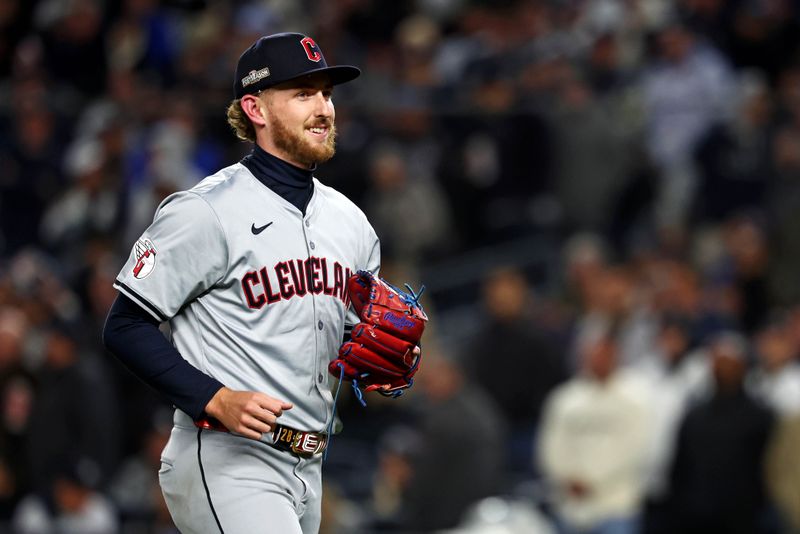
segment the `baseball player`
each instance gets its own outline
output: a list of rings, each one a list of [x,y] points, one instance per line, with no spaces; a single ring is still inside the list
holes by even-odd
[[[322,455],[333,414],[328,368],[350,327],[360,321],[350,307],[346,281],[357,271],[377,273],[379,266],[379,239],[361,211],[345,197],[312,176],[317,166],[334,154],[335,114],[332,98],[333,86],[355,79],[361,72],[353,66],[328,66],[319,46],[307,35],[284,33],[260,38],[239,57],[228,119],[237,136],[254,143],[253,151],[241,161],[206,178],[192,189],[171,195],[158,206],[153,222],[136,243],[113,286],[119,291],[104,328],[105,345],[134,372],[176,406],[173,431],[163,454],[158,478],[175,525],[184,533],[312,533],[319,529]],[[162,322],[170,324],[169,341],[157,330]]]

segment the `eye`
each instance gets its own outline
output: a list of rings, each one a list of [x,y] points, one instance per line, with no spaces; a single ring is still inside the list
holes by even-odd
[[[326,89],[321,92],[326,100],[330,100],[332,97],[333,90],[331,89]]]
[[[303,90],[297,92],[296,97],[303,99],[307,98],[310,96],[308,92],[309,91]]]

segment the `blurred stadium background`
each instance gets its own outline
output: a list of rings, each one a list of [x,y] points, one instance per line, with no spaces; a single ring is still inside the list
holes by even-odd
[[[259,35],[295,30],[313,35],[331,62],[356,64],[364,71],[359,81],[337,88],[338,155],[317,172],[322,180],[345,192],[365,210],[382,239],[385,278],[428,285],[424,302],[432,319],[425,341],[425,359],[415,388],[396,402],[372,397],[365,409],[343,394],[340,407],[344,431],[335,437],[325,469],[324,533],[418,532],[547,533],[800,533],[800,4],[791,0],[252,0],[0,0],[0,531],[27,533],[173,533],[157,484],[158,455],[169,433],[170,409],[103,350],[99,333],[114,295],[112,280],[161,199],[248,153],[224,123],[236,57]]]

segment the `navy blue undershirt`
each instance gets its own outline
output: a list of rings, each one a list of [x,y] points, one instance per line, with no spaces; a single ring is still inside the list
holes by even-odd
[[[103,331],[103,341],[106,347],[127,367],[138,377],[157,391],[168,401],[196,420],[202,417],[207,404],[223,384],[192,366],[164,336],[159,329],[159,322],[132,300],[120,292],[109,312]],[[255,145],[254,150],[241,161],[261,182],[298,208],[304,214],[313,193],[312,169],[303,169],[290,164],[272,155]]]
[[[255,144],[253,151],[242,159],[241,163],[247,167],[253,174],[257,178],[268,187],[295,206],[305,215],[305,210],[313,194],[313,186],[312,175],[315,168],[305,169],[290,164],[267,152]]]

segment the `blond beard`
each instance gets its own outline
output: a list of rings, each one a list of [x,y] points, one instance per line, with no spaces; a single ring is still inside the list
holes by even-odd
[[[325,162],[332,158],[335,152],[335,145],[336,129],[332,121],[324,121],[329,128],[329,133],[324,144],[313,144],[302,136],[295,133],[286,126],[275,113],[267,113],[273,142],[277,148],[286,153],[292,160],[300,163],[309,168],[316,164]]]

